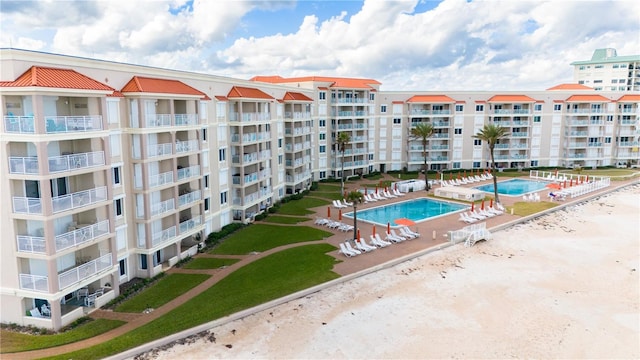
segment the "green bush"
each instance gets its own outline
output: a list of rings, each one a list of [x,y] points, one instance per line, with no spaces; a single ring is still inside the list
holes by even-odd
[[[220,231],[210,233],[205,241],[207,246],[211,246],[217,244],[221,239],[225,237],[246,226],[245,224],[239,223],[233,223],[223,226]]]
[[[311,187],[310,185],[310,190],[313,191],[317,190],[319,185],[318,186],[318,182],[312,182]]]

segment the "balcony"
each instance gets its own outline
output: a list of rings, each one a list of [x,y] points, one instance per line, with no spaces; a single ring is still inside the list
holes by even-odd
[[[271,120],[270,114],[261,112],[259,113],[241,113],[233,112],[229,114],[229,121],[236,122],[252,122],[267,121]]]
[[[146,122],[147,127],[151,128],[158,127],[170,127],[171,125],[171,115],[169,114],[145,114]]]
[[[9,168],[11,174],[26,174],[24,175],[33,174],[38,174],[39,172],[38,165],[38,161],[37,157],[9,157]]]
[[[177,171],[177,180],[179,181],[200,175],[200,166],[196,165],[184,168],[179,168]]]
[[[61,251],[93,240],[109,233],[109,220],[104,220],[95,224],[87,225],[77,225],[75,229],[66,233],[56,236],[55,239],[56,251]]]
[[[105,158],[104,151],[97,151],[95,152],[91,152],[58,156],[48,158],[49,170],[52,173],[75,170],[91,168],[105,165]]]
[[[28,290],[40,292],[49,292],[48,280],[48,276],[43,276],[27,274],[19,274],[20,288],[24,290]]]
[[[170,171],[163,173],[149,176],[149,187],[151,188],[161,186],[167,184],[173,183],[173,171]]]
[[[112,254],[110,253],[90,261],[59,274],[58,273],[59,289],[62,290],[91,277],[104,270],[112,267]]]
[[[152,246],[156,246],[160,244],[176,237],[176,226],[172,226],[172,227],[166,229],[162,231],[152,234]]]
[[[231,138],[231,142],[234,143],[250,144],[250,143],[267,141],[271,139],[271,135],[270,132],[263,132],[259,133],[246,133],[241,136],[238,134],[232,134]]]
[[[45,116],[46,133],[67,133],[84,132],[102,130],[102,116],[98,115],[91,116]]]
[[[285,135],[293,135],[295,136],[307,134],[311,132],[311,128],[309,127],[299,127],[295,128],[286,128],[285,131]]]
[[[195,151],[199,150],[199,141],[197,140],[191,140],[189,141],[177,141],[176,144],[176,153],[179,153],[177,154],[188,152]]]
[[[198,226],[201,225],[201,216],[197,216],[189,220],[184,221],[179,224],[179,230],[180,234],[183,234],[194,229]]]
[[[178,126],[186,126],[197,125],[198,123],[198,119],[197,114],[176,114],[174,115],[175,121],[175,125]]]
[[[52,198],[53,213],[56,213],[83,207],[107,200],[107,188],[105,186],[95,188]]]
[[[181,207],[194,203],[200,200],[201,200],[201,191],[199,190],[195,190],[197,191],[190,192],[186,194],[180,195],[178,199],[178,206]]]
[[[42,202],[40,198],[20,197],[13,197],[13,212],[23,214],[42,214]]]
[[[164,144],[149,145],[147,149],[148,154],[148,158],[150,158],[168,155],[172,155],[172,144],[170,143],[162,143]]]
[[[296,174],[292,176],[288,174],[285,178],[286,183],[298,183],[305,180],[309,179],[312,173],[308,171],[304,171],[306,172]]]
[[[32,253],[42,254],[46,254],[46,241],[44,237],[33,236],[21,235],[17,235],[17,248],[19,252]]]
[[[511,135],[513,137],[528,137],[528,133],[526,132],[512,132]]]
[[[31,134],[35,133],[34,116],[14,116],[10,115],[8,116],[4,116],[5,128],[6,133],[14,133]]]
[[[175,208],[175,200],[172,198],[167,200],[156,203],[151,204],[150,209],[151,217],[156,216],[173,211]]]
[[[639,145],[639,142],[637,141],[622,141],[618,143],[619,148],[620,147],[635,147]]]
[[[310,119],[311,117],[311,113],[309,112],[285,112],[285,119]]]

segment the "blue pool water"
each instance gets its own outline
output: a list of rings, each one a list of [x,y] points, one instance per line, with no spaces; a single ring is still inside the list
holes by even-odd
[[[547,183],[530,180],[518,179],[510,179],[510,180],[499,182],[497,185],[499,194],[510,196],[519,196],[544,189]],[[474,189],[492,193],[494,192],[494,188],[493,184],[486,184],[478,187],[474,187]]]
[[[405,218],[418,222],[430,219],[468,208],[468,206],[460,204],[441,201],[425,198],[419,198],[382,206],[356,212],[358,220],[363,220],[374,223],[385,225],[389,222],[392,226],[396,226],[394,219]],[[344,215],[353,218],[353,212]]]

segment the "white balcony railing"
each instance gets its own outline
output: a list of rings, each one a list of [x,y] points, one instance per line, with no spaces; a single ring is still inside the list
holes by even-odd
[[[17,248],[19,252],[33,253],[46,254],[46,241],[44,237],[33,236],[23,235],[17,235]]]
[[[38,174],[39,172],[38,165],[38,161],[37,157],[9,157],[9,165],[11,174]]]
[[[92,152],[73,154],[51,157],[48,158],[49,170],[52,173],[95,167],[105,165],[105,158],[104,151],[95,151],[97,152]]]
[[[176,237],[176,226],[172,226],[172,227],[166,229],[162,231],[154,233],[152,236],[152,246],[155,246],[159,244],[169,240]]]
[[[172,154],[172,144],[170,143],[162,143],[164,144],[160,144],[150,145],[148,147],[148,156],[149,158],[161,156],[170,155]]]
[[[107,200],[107,188],[105,186],[95,188],[52,198],[53,213],[74,209],[90,205]]]
[[[55,236],[56,251],[60,251],[83,243],[91,241],[101,236],[109,234],[109,220],[103,220],[97,223],[84,226],[80,225],[77,229]]]
[[[176,114],[174,115],[175,121],[175,125],[178,126],[197,125],[198,121],[197,114]]]
[[[91,116],[45,116],[46,132],[49,133],[57,133],[80,132],[103,130],[102,121],[102,116],[98,115],[93,115]]]
[[[20,197],[13,197],[13,209],[14,213],[31,214],[42,214],[42,202],[40,198]]]
[[[112,266],[112,254],[110,253],[85,263],[64,272],[58,274],[59,288],[61,290],[80,282]]]
[[[169,114],[147,114],[145,115],[147,127],[167,127],[171,126],[171,115]]]
[[[197,216],[193,218],[180,223],[179,226],[179,230],[180,234],[183,234],[193,229],[201,224],[201,216]]]
[[[173,171],[169,171],[164,173],[149,176],[149,187],[154,187],[161,186],[165,184],[168,184],[173,182]]]
[[[151,210],[150,208],[151,216],[155,216],[163,214],[171,211],[175,209],[175,200],[172,198],[167,200],[156,203],[151,204]]]
[[[189,141],[180,141],[176,142],[176,153],[181,153],[195,151],[199,150],[199,141],[197,140],[191,140]]]
[[[44,276],[35,275],[27,274],[19,274],[20,286],[21,289],[42,292],[49,292],[48,285],[48,277]]]
[[[200,167],[196,165],[184,168],[178,169],[177,173],[177,177],[178,181],[192,177],[201,175],[200,174]]]
[[[201,198],[201,190],[197,190],[192,192],[185,194],[179,196],[178,201],[179,207],[180,207],[199,201]]]
[[[5,129],[7,133],[35,133],[34,116],[19,116],[9,115],[4,117],[5,125]]]

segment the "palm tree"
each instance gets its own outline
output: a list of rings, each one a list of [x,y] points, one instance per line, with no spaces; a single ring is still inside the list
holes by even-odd
[[[357,205],[361,203],[364,199],[364,195],[359,191],[352,191],[347,194],[347,196],[346,201],[351,202],[354,210],[353,214],[354,222],[354,229],[353,240],[355,241],[360,239],[357,239],[357,228],[358,230],[357,223]]]
[[[491,124],[485,124],[484,126],[473,138],[479,139],[487,143],[490,151],[491,164],[494,188],[494,192],[495,202],[499,203],[498,191],[497,188],[496,165],[494,155],[494,149],[496,144],[500,139],[504,138],[509,135],[507,128],[500,127],[499,125]]]
[[[344,194],[344,155],[346,148],[346,146],[350,143],[351,139],[349,133],[345,132],[338,133],[336,140],[337,150],[342,153],[341,164],[341,194]]]
[[[420,140],[422,144],[423,152],[423,157],[424,161],[423,168],[425,175],[426,187],[426,191],[429,191],[428,175],[427,160],[427,141],[434,133],[434,128],[432,124],[428,123],[419,123],[410,129],[410,136],[412,140]]]

